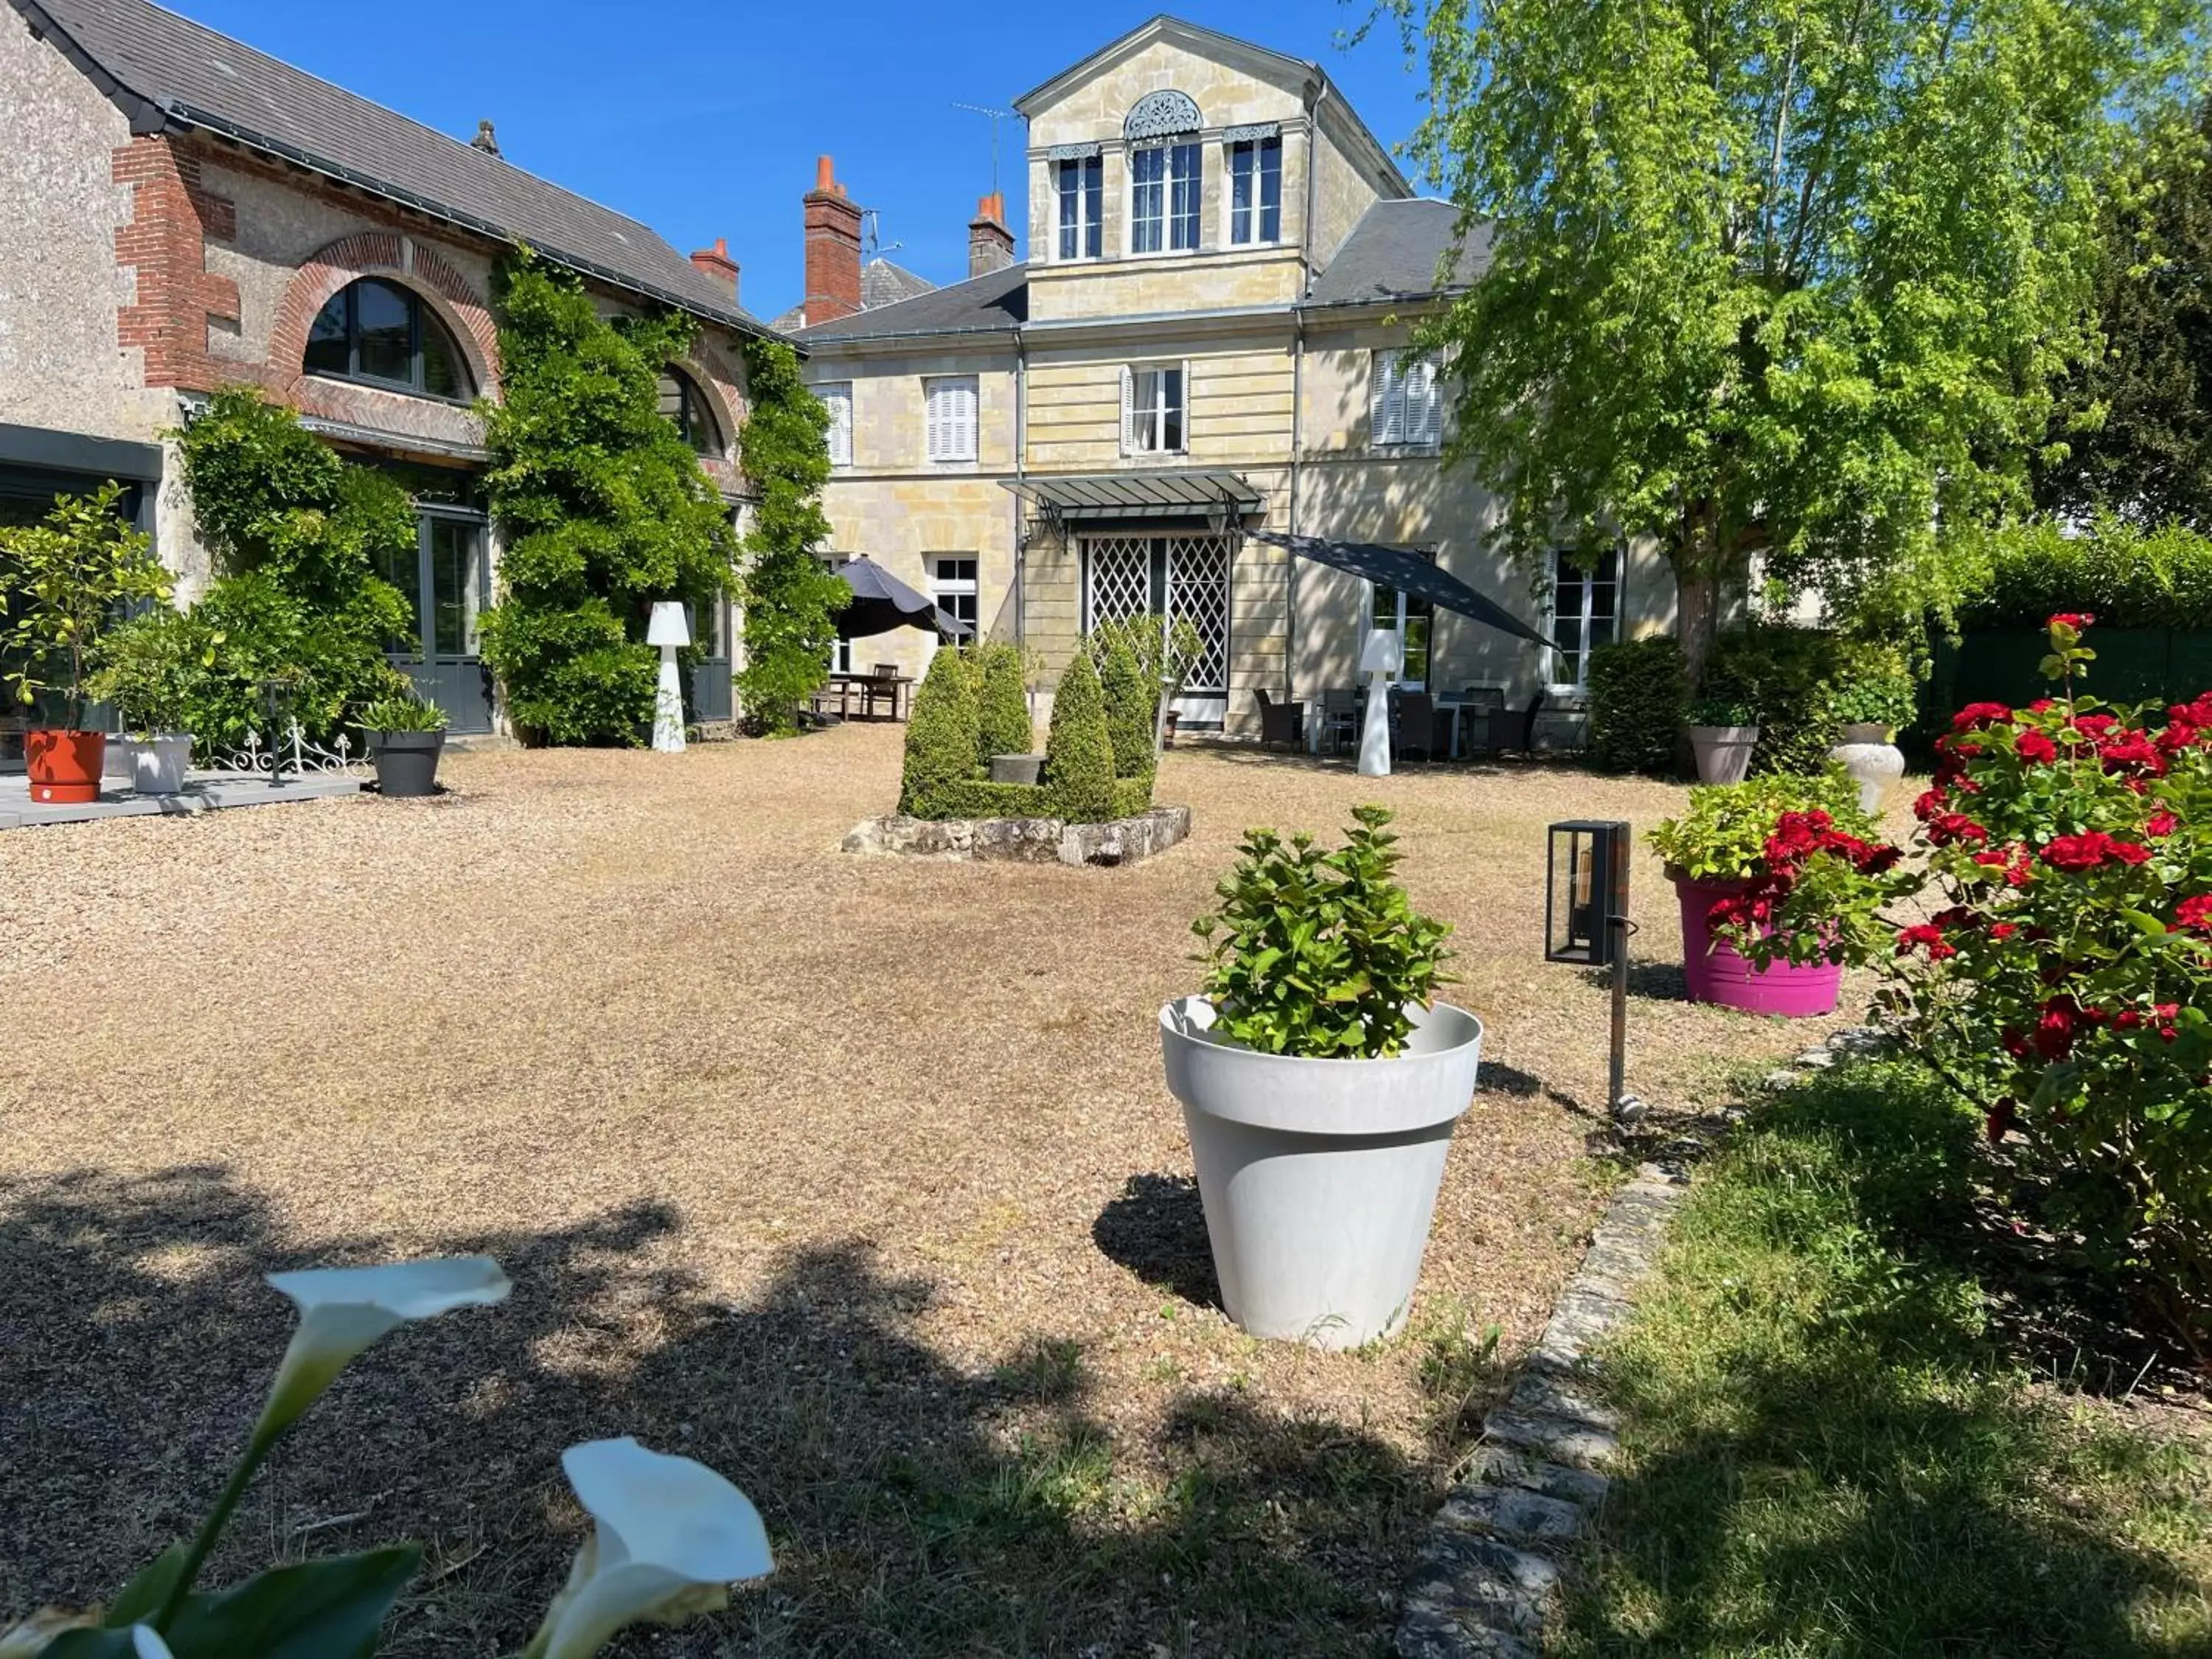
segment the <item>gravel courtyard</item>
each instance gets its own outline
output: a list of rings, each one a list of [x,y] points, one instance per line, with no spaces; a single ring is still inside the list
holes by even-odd
[[[706,1626],[632,1638],[631,1653],[1205,1655],[1382,1652],[1396,1583],[1493,1369],[1537,1330],[1604,1194],[1605,994],[1581,973],[1540,961],[1542,825],[1571,816],[1654,820],[1681,803],[1679,788],[1542,769],[1423,770],[1383,781],[1241,751],[1187,750],[1169,757],[1158,797],[1194,806],[1191,841],[1128,872],[932,864],[841,854],[842,833],[895,795],[898,731],[851,727],[800,740],[648,753],[525,752],[452,756],[441,800],[359,799],[0,835],[0,1622],[46,1600],[90,1601],[201,1513],[250,1421],[289,1322],[261,1273],[307,1262],[487,1249],[516,1280],[511,1302],[399,1333],[356,1364],[252,1494],[217,1568],[412,1536],[430,1546],[392,1652],[487,1655],[519,1648],[579,1534],[556,1463],[571,1440],[621,1432],[713,1462],[760,1502],[782,1558],[776,1579]],[[1155,1010],[1194,981],[1189,929],[1248,823],[1340,833],[1351,805],[1375,799],[1398,811],[1414,902],[1457,924],[1456,1000],[1487,1021],[1483,1091],[1457,1136],[1410,1334],[1383,1350],[1333,1357],[1247,1340],[1218,1312],[1180,1115],[1161,1081]],[[1674,1104],[1719,1099],[1731,1068],[1802,1047],[1812,1035],[1669,1000],[1677,973],[1657,965],[1638,975],[1631,1086]],[[1642,957],[1679,960],[1671,896],[1648,859],[1637,870]]]

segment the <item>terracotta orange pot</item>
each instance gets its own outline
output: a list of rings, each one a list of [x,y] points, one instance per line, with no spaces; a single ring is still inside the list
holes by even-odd
[[[27,733],[26,760],[32,801],[42,804],[82,804],[99,799],[106,739],[105,734],[97,731],[35,729]]]

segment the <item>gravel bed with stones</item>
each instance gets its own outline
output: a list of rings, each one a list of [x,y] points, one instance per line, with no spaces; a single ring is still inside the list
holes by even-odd
[[[1602,1107],[1607,1024],[1602,985],[1541,960],[1543,825],[1565,817],[1658,817],[1681,804],[1679,788],[1534,767],[1420,769],[1389,780],[1227,748],[1169,756],[1159,796],[1194,808],[1191,841],[1132,870],[927,863],[843,855],[839,838],[896,793],[898,732],[851,727],[796,741],[646,752],[503,752],[449,757],[450,794],[425,802],[353,799],[0,835],[0,1615],[95,1597],[202,1511],[251,1419],[289,1321],[261,1273],[307,1262],[486,1249],[515,1278],[511,1302],[398,1333],[356,1365],[252,1492],[217,1570],[412,1535],[429,1547],[391,1652],[488,1655],[520,1647],[580,1529],[556,1478],[562,1444],[621,1432],[713,1462],[762,1504],[783,1569],[716,1621],[629,1639],[634,1653],[1161,1655],[1382,1651],[1406,1568],[1498,1372],[1539,1332],[1616,1175]],[[1356,801],[1396,809],[1414,901],[1458,927],[1457,1000],[1487,1021],[1481,1092],[1457,1135],[1409,1335],[1374,1351],[1334,1356],[1247,1340],[1218,1312],[1181,1116],[1161,1081],[1155,1010],[1194,981],[1189,930],[1249,823],[1339,833]],[[1820,1035],[1681,1003],[1671,891],[1640,862],[1631,1087],[1676,1107],[1719,1099],[1729,1077]]]

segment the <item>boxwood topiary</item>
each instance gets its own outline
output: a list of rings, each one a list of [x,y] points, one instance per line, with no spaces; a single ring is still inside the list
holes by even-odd
[[[1018,647],[1001,641],[985,645],[981,651],[981,678],[979,756],[986,766],[993,756],[1032,753],[1034,728],[1024,686],[1022,656]]]
[[[1050,787],[1060,816],[1074,822],[1102,822],[1114,817],[1116,803],[1115,755],[1101,684],[1087,653],[1078,650],[1063,676],[1054,701],[1047,746],[1043,781]]]
[[[1151,770],[1153,757],[1153,702],[1137,661],[1125,636],[1118,630],[1107,637],[1098,664],[1115,775],[1127,780]]]
[[[927,819],[956,815],[947,811],[947,791],[977,780],[979,738],[978,718],[967,668],[957,651],[944,648],[935,654],[915,698],[907,731],[899,811]]]
[[[1657,637],[1601,646],[1592,652],[1589,666],[1589,750],[1593,763],[1607,771],[1663,774],[1672,770],[1687,700],[1685,661],[1678,642],[1671,637]]]

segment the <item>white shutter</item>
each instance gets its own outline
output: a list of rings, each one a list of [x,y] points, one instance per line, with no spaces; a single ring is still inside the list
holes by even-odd
[[[1134,376],[1130,368],[1124,364],[1120,370],[1121,434],[1121,452],[1124,456],[1136,453],[1136,427],[1134,401]]]
[[[1413,444],[1434,447],[1440,441],[1440,391],[1437,365],[1432,357],[1423,356],[1408,363],[1407,440]]]
[[[955,419],[956,424],[954,459],[974,459],[979,453],[979,385],[976,380],[969,378],[956,383]]]
[[[829,457],[834,465],[850,465],[853,459],[853,410],[852,389],[849,385],[830,385],[818,389],[830,417],[827,437]]]
[[[1378,447],[1398,445],[1405,441],[1403,380],[1398,353],[1378,349],[1373,354],[1370,428],[1372,442]]]
[[[1181,408],[1180,413],[1181,442],[1178,448],[1184,453],[1191,449],[1194,394],[1190,361],[1186,359],[1181,362],[1179,380]]]
[[[926,454],[927,459],[934,460],[941,458],[944,453],[943,429],[944,381],[925,381],[926,428]]]

